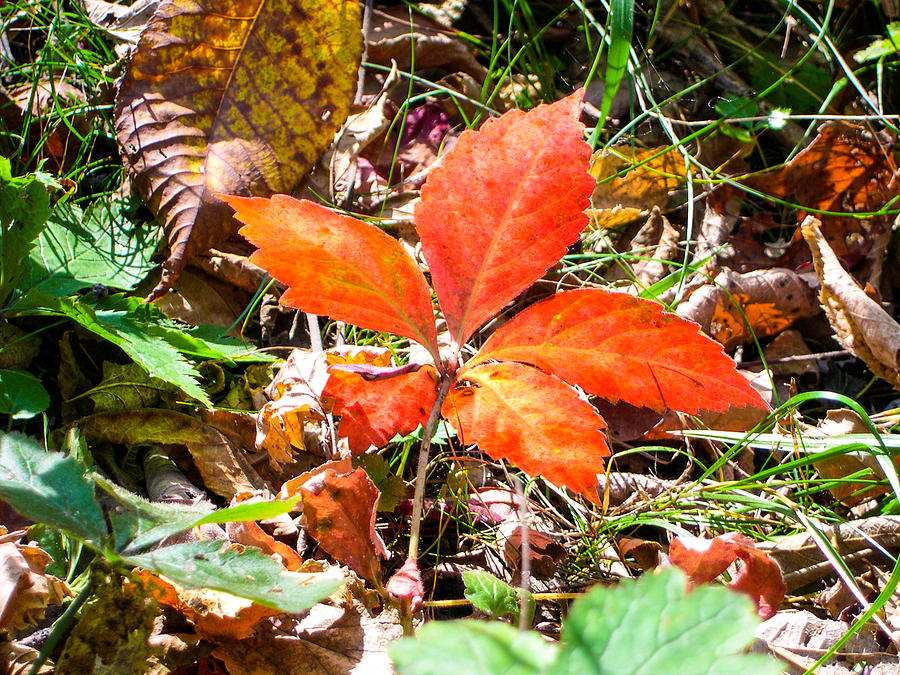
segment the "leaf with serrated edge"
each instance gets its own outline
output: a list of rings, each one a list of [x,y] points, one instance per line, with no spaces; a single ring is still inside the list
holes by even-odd
[[[233,234],[237,227],[228,208],[212,196],[218,193],[256,195],[290,192],[316,161],[346,117],[356,82],[361,46],[359,2],[352,0],[172,0],[160,4],[142,34],[119,90],[115,108],[117,137],[123,150],[123,159],[136,187],[158,219],[166,223],[170,252],[161,281],[149,298],[159,298],[169,288],[189,258]]]
[[[332,397],[336,402],[331,412],[342,417],[337,431],[342,438],[347,438],[350,451],[355,455],[364,452],[371,446],[382,447],[396,435],[405,435],[415,430],[420,424],[424,426],[437,395],[435,384],[438,378],[436,371],[432,366],[426,365],[416,370],[383,378],[367,379],[360,373],[348,372],[337,367],[329,368],[329,378],[322,392],[322,397]],[[371,367],[374,372],[381,370],[390,371],[396,369]]]
[[[733,360],[725,355],[720,344],[700,334],[698,325],[666,312],[659,303],[601,289],[583,289],[560,293],[521,312],[491,335],[469,365],[491,360],[524,362],[542,369],[593,394],[615,403],[620,400],[660,412],[673,410],[693,415],[700,410],[725,411],[731,406],[752,406],[768,410],[768,404],[737,371]]]
[[[614,588],[597,587],[575,602],[563,625],[561,640],[563,648],[560,659],[546,671],[555,675],[599,675],[610,673],[629,675],[640,673],[678,673],[682,675],[773,675],[782,672],[778,662],[765,656],[738,653],[754,639],[754,628],[759,622],[748,599],[721,587],[703,586],[685,595],[685,577],[672,567],[655,574],[646,574],[637,582],[626,581]]]
[[[427,348],[435,360],[439,358],[430,290],[422,272],[397,241],[375,227],[354,218],[341,215],[312,202],[275,194],[271,199],[259,198],[221,197],[236,210],[236,218],[246,224],[239,232],[259,248],[249,259],[289,286],[280,303],[373,330],[389,332],[410,338]]]
[[[387,556],[386,546],[375,529],[376,507],[380,493],[362,468],[346,474],[338,474],[334,469],[329,469],[307,481],[300,487],[303,497],[304,516],[310,535],[316,539],[324,550],[362,577],[373,582],[380,581],[381,572],[379,558]]]
[[[526,113],[515,109],[495,120],[488,120],[478,132],[465,131],[440,166],[429,175],[415,210],[415,221],[436,293],[453,340],[460,346],[480,326],[537,279],[563,255],[589,221],[585,213],[595,181],[589,174],[590,146],[582,140],[584,127],[578,120],[583,91],[578,92],[551,105],[542,105]]]
[[[108,535],[104,515],[94,497],[93,486],[84,469],[74,458],[53,452],[48,452],[32,438],[19,434],[1,434],[0,439],[0,497],[24,516],[84,540],[89,540],[99,547]]]
[[[597,473],[603,473],[605,456],[610,455],[603,430],[607,425],[593,407],[563,381],[529,366],[514,363],[480,365],[462,370],[458,380],[473,386],[452,388],[443,406],[443,414],[457,430],[464,443],[477,443],[482,450],[495,459],[505,458],[532,476],[539,474],[556,485],[568,487],[596,502]]]
[[[164,576],[184,588],[209,588],[252,600],[258,604],[291,613],[302,612],[329,596],[344,583],[344,579],[310,574],[305,575],[283,571],[280,565],[257,549],[249,547],[241,551],[225,547],[221,541],[202,541],[167,546],[146,554],[126,557],[125,562]]]

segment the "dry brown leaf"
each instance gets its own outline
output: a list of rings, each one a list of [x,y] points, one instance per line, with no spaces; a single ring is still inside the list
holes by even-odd
[[[850,624],[842,621],[824,620],[807,611],[781,612],[758,626],[756,633],[757,640],[749,651],[756,653],[770,653],[793,664],[785,671],[791,675],[800,675],[814,664],[822,653],[831,647],[846,634]],[[855,672],[854,665],[860,662],[867,664],[865,670],[868,675],[895,675],[897,666],[897,656],[882,653],[872,629],[865,627],[849,639],[826,665],[816,671],[822,675],[851,675]]]
[[[387,548],[375,528],[376,508],[380,493],[363,469],[341,474],[330,468],[307,480],[300,488],[303,498],[303,512],[309,534],[317,540],[323,549],[337,560],[346,565],[362,578],[376,583],[380,583],[381,571],[379,559],[387,556]]]
[[[132,445],[151,443],[163,445],[182,445],[186,447],[203,479],[204,488],[229,500],[237,493],[268,487],[251,465],[244,451],[231,436],[188,415],[171,411],[151,409],[97,414],[82,419],[75,423],[89,442],[105,441],[113,444]]]
[[[892,216],[884,215],[859,218],[856,213],[877,211],[895,196],[898,188],[897,169],[891,154],[893,137],[889,131],[871,133],[862,127],[843,122],[829,122],[820,126],[816,138],[781,169],[748,178],[743,182],[750,188],[763,194],[799,205],[798,221],[808,214],[803,208],[825,212],[821,216],[823,234],[838,257],[851,269],[864,259],[880,256],[880,249],[890,232]],[[746,271],[764,266],[786,267],[792,269],[807,261],[797,221],[777,222],[784,207],[774,205],[752,216],[739,216],[741,208],[747,206],[743,191],[730,185],[719,187],[709,196],[708,207],[722,215],[729,214],[741,222],[733,238],[729,237],[732,246],[721,259],[722,263],[738,271]],[[781,246],[777,249],[766,242],[783,232]]]
[[[816,272],[821,282],[819,298],[838,341],[846,348],[865,362],[872,372],[900,390],[900,326],[879,304],[870,298],[843,267],[834,251],[824,237],[817,219],[809,215],[802,224],[802,233],[812,251]]]
[[[206,639],[215,641],[250,637],[258,624],[268,618],[280,614],[279,610],[262,606],[249,600],[211,589],[182,589],[166,579],[145,570],[134,570],[133,575],[136,580],[143,584],[148,594],[161,604],[172,608],[194,624],[198,635]]]
[[[740,274],[724,268],[716,278],[714,284],[703,286],[693,292],[687,300],[678,306],[676,312],[684,318],[697,322],[706,333],[724,345],[727,353],[738,345],[752,340],[752,335],[761,338],[776,334],[789,327],[796,320],[818,314],[814,291],[796,273],[786,269],[775,268]]]
[[[663,209],[668,205],[669,193],[677,189],[684,183],[687,174],[683,157],[675,148],[651,148],[639,149],[629,146],[617,146],[594,155],[590,172],[598,181],[591,199],[592,213],[591,225],[595,228],[610,230],[624,223],[632,221],[648,213],[654,206]],[[615,175],[626,170],[625,175]]]
[[[367,61],[385,66],[395,62],[401,71],[409,72],[414,62],[417,73],[432,70],[441,70],[445,73],[462,72],[471,75],[479,82],[484,82],[487,71],[476,59],[470,46],[455,35],[452,31],[429,19],[415,13],[411,16],[405,7],[374,10],[368,37]]]
[[[253,521],[228,522],[225,527],[228,538],[231,542],[260,549],[264,554],[275,558],[287,571],[301,571],[304,561],[294,549],[265,532],[257,522]],[[240,503],[263,502],[271,501],[257,494],[245,493],[240,493],[231,500],[230,506],[235,506]]]
[[[853,572],[863,571],[871,566],[872,562],[885,562],[890,560],[881,551],[900,551],[900,516],[876,516],[827,527],[822,532],[833,545],[836,552]],[[806,585],[829,576],[835,572],[811,535],[800,533],[774,541],[758,542],[757,548],[766,551],[777,560],[784,574],[788,590],[792,592]]]
[[[335,600],[341,592],[334,594],[331,604],[319,603],[303,618],[285,616],[261,625],[254,636],[243,640],[223,642],[214,650],[214,655],[223,661],[230,675],[258,675],[262,673],[276,673],[283,675],[393,675],[394,671],[387,653],[387,646],[404,634],[397,612],[390,607],[378,612],[367,608],[362,589],[358,588],[352,598],[342,598],[339,603]]]
[[[49,605],[60,605],[64,598],[75,596],[65,582],[53,576],[44,574],[46,568],[52,560],[49,554],[36,546],[19,544],[12,541],[4,541],[0,546],[0,630],[6,630],[13,634],[20,629],[34,624],[43,617],[45,608]]]
[[[216,198],[216,194],[261,195],[290,192],[314,164],[348,114],[362,46],[358,3],[354,0],[240,0],[223,12],[218,2],[173,0],[160,5],[143,32],[121,85],[115,107],[117,137],[123,151],[123,160],[136,188],[160,220],[165,222],[170,250],[161,280],[148,299],[158,299],[169,289],[188,260],[235,233],[238,227],[228,206]]]

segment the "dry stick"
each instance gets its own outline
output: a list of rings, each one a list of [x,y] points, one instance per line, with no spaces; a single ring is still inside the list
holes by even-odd
[[[765,360],[765,364],[776,364],[802,362],[823,359],[836,358],[853,354],[848,350],[836,350],[833,351],[802,355],[796,355]],[[753,361],[742,361],[737,365],[742,368],[759,366],[764,365],[763,360],[755,360]]]
[[[448,393],[455,378],[457,358],[453,357],[450,366],[441,373],[441,385],[436,399],[423,430],[423,438],[419,453],[415,482],[415,488],[408,554],[408,558],[417,559],[424,500],[424,494],[428,461],[431,443],[440,416],[442,404]]]

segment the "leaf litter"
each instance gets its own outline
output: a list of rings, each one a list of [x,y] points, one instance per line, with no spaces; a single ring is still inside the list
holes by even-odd
[[[212,662],[233,672],[306,663],[323,649],[318,637],[333,630],[335,667],[388,673],[388,656],[372,631],[398,636],[411,616],[461,574],[436,576],[440,558],[416,561],[403,554],[412,494],[401,488],[386,513],[369,458],[384,457],[400,479],[436,399],[448,351],[471,342],[446,401],[434,446],[451,458],[431,463],[433,485],[440,488],[422,521],[425,539],[451,561],[472,546],[495,555],[491,570],[513,582],[529,584],[522,554],[528,552],[532,589],[570,590],[604,575],[626,575],[625,556],[637,560],[641,545],[683,556],[682,539],[649,532],[649,542],[626,545],[628,532],[604,526],[596,515],[634,516],[711,501],[691,482],[711,456],[723,477],[762,469],[760,451],[732,462],[723,446],[692,441],[685,448],[687,462],[666,458],[682,442],[668,432],[698,427],[745,432],[797,391],[831,388],[849,365],[818,354],[842,347],[885,381],[897,386],[896,320],[879,293],[891,298],[890,248],[896,175],[890,133],[840,121],[809,129],[811,140],[777,169],[745,174],[760,159],[742,149],[698,169],[713,143],[743,125],[759,148],[772,133],[784,144],[791,134],[724,120],[722,134],[674,149],[657,132],[608,146],[594,156],[588,202],[548,202],[547,193],[584,191],[576,174],[529,175],[532,157],[585,154],[571,132],[527,126],[551,109],[568,108],[565,125],[578,118],[580,98],[552,92],[537,77],[499,93],[493,107],[502,113],[514,92],[541,92],[559,104],[484,122],[478,137],[459,129],[484,110],[438,89],[421,105],[407,102],[405,87],[369,66],[363,82],[371,107],[351,107],[355,32],[341,28],[343,89],[330,101],[338,106],[297,161],[295,142],[253,133],[242,153],[260,158],[252,143],[268,142],[280,169],[261,161],[259,184],[227,183],[211,161],[219,155],[202,119],[188,131],[194,105],[139,82],[148,50],[139,48],[119,95],[119,132],[147,122],[146,111],[164,111],[162,126],[144,129],[139,145],[122,142],[136,187],[168,230],[169,258],[157,297],[187,263],[217,242],[224,249],[198,263],[252,295],[270,270],[285,304],[407,338],[423,346],[412,361],[405,341],[294,352],[280,376],[256,380],[220,360],[199,372],[221,372],[221,390],[206,376],[190,394],[245,411],[193,413],[169,381],[151,380],[120,356],[65,367],[81,383],[64,397],[89,448],[108,443],[124,450],[117,479],[137,474],[129,464],[149,444],[161,446],[202,488],[236,505],[305,496],[288,514],[220,527],[232,544],[261,550],[292,572],[311,555],[338,560],[393,599],[401,614],[371,612],[383,600],[359,586],[293,617],[216,591],[180,596],[170,585],[167,600],[214,649]],[[753,532],[762,542],[706,525],[697,532],[705,542],[728,542],[730,560],[701,576],[705,582],[730,566],[731,585],[756,598],[760,613],[788,623],[807,621],[839,638],[858,602],[830,600],[816,616],[779,611],[778,580],[793,592],[832,574],[831,561],[813,541],[778,537],[790,531],[768,511]],[[369,61],[444,77],[478,98],[487,70],[458,32],[416,16],[377,9],[367,46]],[[800,466],[816,475],[842,516],[892,497],[884,465],[871,456],[834,455]],[[863,579],[861,566],[896,549],[896,524],[890,515],[856,519],[834,533],[860,587],[875,595],[890,582],[885,572]],[[264,331],[294,348],[320,330],[327,346],[374,336],[279,310]],[[325,153],[309,184],[351,214],[373,216],[388,234],[371,234],[328,208],[269,194],[293,189]],[[601,300],[612,304],[617,332],[631,320],[635,337],[626,339],[599,324],[579,335],[577,289],[548,296],[545,288],[571,289],[608,284],[623,292],[592,295],[588,320],[602,322]],[[814,662],[791,649],[827,649],[835,643],[774,635],[765,623],[759,634],[778,656],[806,668]],[[194,154],[213,169],[191,173],[194,189],[175,189],[165,160]],[[507,489],[501,458],[550,484],[524,497]],[[211,196],[219,193],[257,228],[244,228],[258,251],[248,263],[246,243],[221,243],[239,226]],[[130,17],[101,3],[89,3],[92,19],[127,41]],[[729,180],[696,201],[702,216],[696,233],[681,207],[707,175]],[[665,331],[676,318],[625,297],[657,297],[703,330]],[[875,632],[835,658],[877,661],[885,639]],[[768,385],[730,378],[728,354],[754,364]],[[327,244],[302,258],[293,248],[318,220]],[[670,381],[670,355],[716,347]],[[722,58],[692,39],[679,47],[699,73],[708,67],[691,61]],[[869,428],[857,414],[852,424],[822,430],[835,443]],[[496,217],[484,204],[511,213],[507,239],[480,223]],[[777,430],[788,438],[816,434],[782,413]],[[540,603],[536,623],[545,627],[560,617],[553,601]],[[578,270],[577,256],[589,252],[617,263]],[[54,162],[70,161],[55,145],[65,132],[57,125],[46,148]],[[164,17],[156,16],[146,36],[177,34]],[[534,242],[534,230],[557,228],[544,252]],[[355,256],[345,269],[318,260],[322,249],[341,259]],[[328,290],[323,271],[346,289],[363,287],[368,295]],[[629,404],[652,423],[624,425]],[[721,78],[726,91],[747,94],[740,79]],[[242,318],[238,308],[215,319],[226,328]],[[505,188],[521,170],[526,189],[520,194]],[[221,312],[199,305],[191,323]],[[591,548],[603,562],[579,569]],[[279,219],[296,220],[296,230],[278,231]],[[444,316],[435,318],[430,280]],[[454,464],[467,447],[475,463]],[[698,413],[699,423],[669,412]],[[362,234],[370,248],[351,250]],[[575,515],[595,524],[574,528]],[[43,114],[19,105],[19,116]],[[649,568],[661,557],[640,555]],[[395,245],[402,224],[405,247]]]

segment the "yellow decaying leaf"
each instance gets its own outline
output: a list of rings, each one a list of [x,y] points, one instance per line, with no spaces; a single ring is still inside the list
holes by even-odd
[[[358,1],[352,0],[172,0],[161,4],[143,32],[121,85],[115,107],[117,136],[123,152],[123,159],[136,187],[153,212],[166,224],[170,250],[161,281],[149,299],[160,298],[169,289],[188,259],[238,230],[229,207],[213,196],[220,193],[250,196],[289,192],[316,162],[347,116],[362,47]]]
[[[630,222],[650,211],[653,206],[666,207],[670,192],[679,188],[684,183],[687,174],[684,159],[677,149],[653,148],[639,149],[627,146],[618,146],[594,155],[590,171],[598,181],[592,197],[592,225],[597,228],[610,229],[625,222]],[[615,175],[627,170],[626,174],[619,176]]]
[[[809,215],[802,223],[802,233],[812,251],[816,272],[822,284],[819,298],[838,341],[846,348],[865,362],[872,372],[900,390],[900,325],[875,301],[869,297],[844,268],[822,234],[819,220]]]

